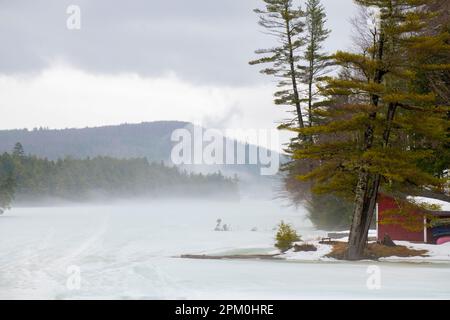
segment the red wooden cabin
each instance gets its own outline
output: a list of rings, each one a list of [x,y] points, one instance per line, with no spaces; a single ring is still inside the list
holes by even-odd
[[[386,234],[393,240],[429,243],[436,243],[436,239],[433,235],[424,211],[420,210],[412,211],[409,216],[410,222],[412,221],[419,226],[424,226],[419,230],[411,230],[407,228],[401,223],[393,223],[387,224],[383,223],[384,214],[387,210],[398,209],[399,207],[399,200],[383,194],[379,194],[376,213],[377,236],[378,240],[382,240]],[[420,202],[435,203],[442,205],[443,209],[442,211],[428,211],[427,214],[435,216],[438,219],[450,218],[450,211],[447,211],[449,203],[433,199],[425,200],[429,198],[421,198]],[[407,218],[400,216],[396,216],[397,222]]]

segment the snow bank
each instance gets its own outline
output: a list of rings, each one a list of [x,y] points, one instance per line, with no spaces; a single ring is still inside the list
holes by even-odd
[[[280,257],[289,260],[312,261],[320,261],[335,260],[335,259],[324,257],[332,251],[332,245],[321,244],[317,241],[312,241],[307,243],[314,245],[317,249],[317,251],[304,251],[296,252],[292,249],[283,254],[280,255]]]
[[[321,239],[327,236],[327,231],[315,231],[301,234],[303,241],[297,242],[298,245],[307,243],[315,246],[318,251],[305,251],[295,252],[293,248],[284,253],[281,253],[273,247],[273,240],[271,236],[266,237],[266,242],[262,241],[259,246],[233,246],[226,248],[208,249],[198,253],[209,255],[235,255],[258,254],[266,254],[268,255],[280,253],[277,257],[290,261],[307,262],[315,261],[332,262],[340,261],[333,258],[326,257],[333,249],[333,245],[320,243]],[[394,256],[385,258],[380,258],[379,261],[392,262],[409,262],[446,263],[450,263],[450,242],[442,245],[437,245],[418,243],[413,243],[405,241],[394,241],[397,245],[401,245],[416,250],[427,250],[426,257],[398,257]],[[348,242],[348,235],[338,239],[332,239],[335,241]],[[376,230],[369,230],[369,237],[376,237]],[[349,231],[342,231],[334,233],[345,235]]]
[[[426,250],[427,252],[424,257],[416,256],[418,257],[399,257],[395,256],[384,258],[380,258],[379,261],[392,262],[416,262],[439,263],[450,263],[450,243],[439,245],[417,243],[413,243],[405,241],[393,241],[398,245],[405,246],[411,249],[420,250]],[[322,244],[318,240],[310,241],[306,243],[313,244],[318,250],[314,252],[296,252],[292,249],[278,256],[286,260],[307,261],[339,261],[335,259],[326,257],[332,250],[332,245]],[[343,238],[334,240],[332,241],[339,241],[346,242],[348,238]]]
[[[441,245],[437,245],[420,243],[413,243],[405,241],[394,241],[398,245],[402,245],[412,249],[419,250],[427,250],[428,252],[425,257],[396,257],[394,256],[380,259],[380,261],[393,261],[397,262],[401,261],[416,262],[434,262],[438,263],[443,262],[450,263],[450,243],[446,243]]]

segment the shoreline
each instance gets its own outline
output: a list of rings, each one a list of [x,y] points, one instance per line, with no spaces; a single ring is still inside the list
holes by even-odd
[[[276,253],[272,252],[252,254],[216,252],[196,254],[181,254],[176,258],[203,260],[262,260],[294,262],[313,262],[336,263],[352,263],[359,262],[382,263],[396,263],[408,265],[427,264],[450,265],[450,245],[438,245],[418,244],[403,242],[397,242],[398,245],[404,246],[413,249],[420,249],[428,251],[424,256],[401,257],[397,256],[381,257],[377,259],[365,259],[354,261],[342,260],[326,256],[332,251],[332,245],[322,244],[316,241],[307,242],[317,247],[317,251],[307,252],[309,251],[302,251],[296,252],[292,249],[282,253]],[[236,252],[240,249],[236,247]],[[256,252],[259,248],[254,248]]]
[[[295,263],[321,263],[334,264],[332,263],[347,264],[362,263],[367,264],[372,263],[392,264],[415,265],[450,265],[450,261],[446,260],[432,259],[407,259],[399,257],[381,258],[378,260],[372,260],[366,259],[353,261],[347,260],[340,260],[332,258],[323,257],[322,259],[313,260],[303,259],[291,259],[284,257],[281,255],[218,255],[196,254],[183,254],[178,256],[173,256],[173,258],[200,260],[236,260],[271,261]]]

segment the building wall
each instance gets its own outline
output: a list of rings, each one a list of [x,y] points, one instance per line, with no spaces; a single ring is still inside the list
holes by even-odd
[[[383,214],[386,210],[397,209],[398,207],[397,203],[395,202],[393,198],[382,195],[379,195],[378,202],[378,215],[377,228],[378,232],[377,236],[379,240],[382,240],[385,235],[388,234],[392,240],[408,241],[417,242],[424,242],[424,233],[423,229],[420,231],[412,231],[405,228],[399,224],[388,224],[390,225],[379,223],[383,221]],[[417,223],[423,223],[423,216],[419,213],[411,213],[417,215]],[[397,219],[401,220],[402,216]]]

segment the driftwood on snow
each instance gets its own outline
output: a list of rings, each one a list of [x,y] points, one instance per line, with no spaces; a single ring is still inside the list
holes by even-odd
[[[236,255],[201,255],[189,254],[185,254],[180,256],[180,258],[191,259],[211,259],[215,260],[228,259],[267,259],[267,260],[271,259],[275,259],[280,260],[281,258],[276,256],[279,254],[262,254]]]

